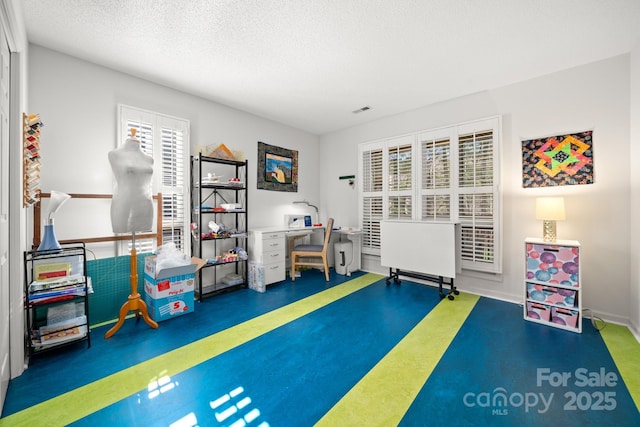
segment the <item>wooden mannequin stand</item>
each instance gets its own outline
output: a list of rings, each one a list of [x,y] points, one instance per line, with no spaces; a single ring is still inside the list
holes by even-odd
[[[120,309],[118,322],[105,334],[105,339],[110,338],[122,325],[129,311],[134,311],[137,319],[139,319],[139,315],[142,314],[143,319],[151,328],[158,328],[158,324],[149,317],[146,303],[141,299],[137,288],[138,284],[137,267],[137,255],[135,247],[135,231],[132,234],[132,248],[130,256],[130,274],[131,292],[127,300]]]

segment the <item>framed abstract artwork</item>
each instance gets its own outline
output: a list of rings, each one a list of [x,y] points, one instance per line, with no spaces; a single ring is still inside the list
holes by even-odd
[[[257,188],[267,190],[289,192],[297,192],[298,176],[298,150],[291,150],[271,145],[262,142],[258,142],[258,147]]]
[[[593,130],[583,132],[526,140],[522,140],[522,166],[523,188],[529,188],[555,186],[592,184],[594,180]]]

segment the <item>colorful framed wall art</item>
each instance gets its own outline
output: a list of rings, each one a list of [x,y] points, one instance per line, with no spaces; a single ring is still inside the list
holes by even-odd
[[[531,188],[570,185],[579,185],[592,184],[594,181],[593,130],[583,132],[526,140],[522,140],[522,166],[523,188]]]
[[[257,188],[267,190],[289,192],[297,192],[298,176],[298,150],[291,150],[271,145],[262,142],[258,142],[258,147]]]

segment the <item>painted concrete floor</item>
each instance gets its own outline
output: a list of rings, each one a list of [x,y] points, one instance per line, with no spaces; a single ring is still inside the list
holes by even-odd
[[[440,300],[437,289],[405,280],[399,285],[386,285],[383,276],[360,273],[347,277],[334,274],[327,284],[321,272],[307,271],[293,285],[289,280],[269,288],[264,295],[245,288],[209,298],[197,304],[194,312],[160,323],[159,329],[150,329],[144,322],[131,319],[109,340],[102,338],[111,325],[93,328],[91,349],[83,344],[36,356],[25,373],[10,382],[0,426],[80,425],[217,426],[328,426],[533,425],[603,425],[640,426],[640,345],[625,328],[609,324],[600,332],[585,321],[582,335],[523,321],[521,306],[462,293],[454,301]]]

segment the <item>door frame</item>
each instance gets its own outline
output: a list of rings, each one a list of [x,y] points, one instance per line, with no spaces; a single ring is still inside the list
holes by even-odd
[[[22,253],[27,250],[28,234],[28,210],[22,207],[22,112],[27,110],[27,63],[28,45],[20,1],[16,0],[0,0],[0,16],[11,56],[9,120],[9,211],[8,215],[9,229],[9,301],[10,309],[9,326],[10,330],[9,343],[9,351],[11,379],[21,375],[25,368],[23,288],[24,274]]]

